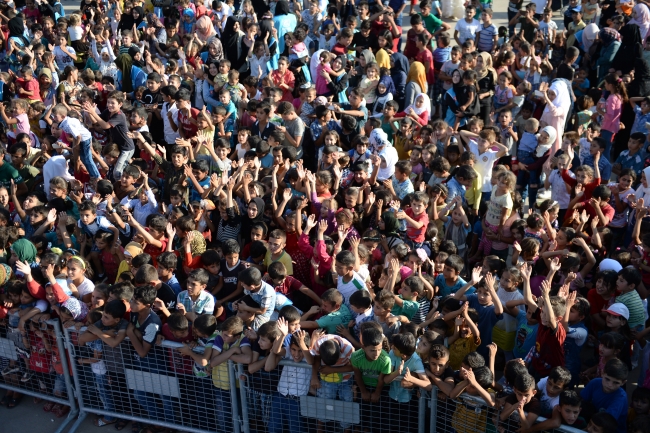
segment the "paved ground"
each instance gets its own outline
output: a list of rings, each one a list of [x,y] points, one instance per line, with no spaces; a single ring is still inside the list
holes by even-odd
[[[28,431],[32,433],[53,433],[62,423],[64,419],[59,419],[50,414],[42,411],[43,403],[37,404],[33,403],[32,398],[25,396],[19,406],[10,410],[4,407],[0,406],[0,433],[11,433],[24,431]],[[493,19],[494,23],[497,27],[507,24],[507,0],[494,0],[494,15]],[[84,421],[77,431],[81,433],[115,432],[113,425],[102,428],[97,428],[92,423],[94,416],[89,415]],[[79,2],[75,0],[62,0],[65,10],[67,14],[74,12],[78,7]],[[454,22],[446,21],[451,25],[452,29],[450,33],[453,37],[453,32]],[[407,19],[405,19],[404,33],[408,30]],[[562,21],[558,14],[553,18]],[[124,431],[130,431],[130,426]],[[1,390],[0,395],[5,394]],[[72,425],[71,421],[68,427]]]

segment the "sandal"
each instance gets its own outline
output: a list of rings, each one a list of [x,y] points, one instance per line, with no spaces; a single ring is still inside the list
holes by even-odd
[[[101,427],[112,424],[116,423],[116,420],[111,421],[107,421],[104,417],[100,417],[95,419],[93,424],[97,427]]]
[[[43,406],[43,410],[46,412],[50,412],[53,410],[56,405],[56,403],[52,402],[48,402]]]
[[[119,431],[123,430],[128,424],[130,422],[127,420],[120,419],[119,421],[118,419],[115,425],[115,429]]]
[[[62,405],[61,405],[57,411],[53,411],[54,415],[58,418],[60,418],[66,415],[70,412],[70,406]]]
[[[20,402],[22,399],[22,394],[20,397],[16,398],[11,398],[8,403],[7,406],[8,409],[12,409],[16,407]]]

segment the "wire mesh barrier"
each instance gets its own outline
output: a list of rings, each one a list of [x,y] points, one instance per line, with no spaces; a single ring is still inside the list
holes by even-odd
[[[521,426],[516,413],[505,419],[501,419],[501,412],[495,407],[488,406],[482,398],[464,393],[453,399],[441,392],[438,388],[434,387],[430,394],[429,407],[429,416],[427,420],[429,433],[513,433],[519,430]],[[585,433],[580,429],[571,427],[563,424],[559,427],[543,429],[544,432],[555,433]],[[541,423],[547,419],[539,415],[534,423]],[[497,407],[501,401],[497,399]]]
[[[60,418],[67,417],[55,432],[62,432],[78,413],[69,367],[68,358],[65,350],[64,337],[58,320],[20,322],[19,317],[10,313],[6,319],[0,321],[0,387],[6,390],[2,403],[11,408],[15,406],[24,395],[34,397],[35,401],[43,404],[43,409]]]
[[[73,362],[72,367],[75,384],[79,391],[78,398],[81,416],[70,431],[76,430],[88,413],[100,416],[94,423],[100,424],[129,421],[155,425],[176,430],[200,433],[207,432],[240,432],[240,423],[237,385],[235,377],[235,368],[231,361],[211,368],[188,356],[182,355],[178,349],[184,345],[165,340],[151,347],[146,356],[141,357],[127,338],[114,346],[95,339],[89,342],[94,336],[66,328],[66,339]],[[203,353],[203,347],[197,346],[192,351],[197,354]]]

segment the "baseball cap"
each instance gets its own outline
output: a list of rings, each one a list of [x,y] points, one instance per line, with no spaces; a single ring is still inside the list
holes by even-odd
[[[606,312],[615,316],[620,316],[626,319],[627,320],[629,320],[629,309],[622,303],[613,303],[606,311]]]

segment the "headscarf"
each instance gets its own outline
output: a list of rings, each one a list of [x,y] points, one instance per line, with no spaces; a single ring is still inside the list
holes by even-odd
[[[192,230],[190,236],[191,236],[190,247],[191,252],[192,256],[198,256],[202,254],[206,251],[206,241],[203,235],[197,230]]]
[[[645,39],[650,29],[650,10],[645,4],[639,3],[633,7],[633,12],[634,18],[627,23],[629,24],[635,24],[639,26],[639,28],[642,40],[646,40]]]
[[[334,72],[337,72],[345,69],[347,62],[347,56],[343,55],[339,56],[334,60],[338,59],[341,63],[341,68]],[[333,61],[332,62],[333,64]]]
[[[594,43],[598,35],[599,31],[599,27],[595,24],[591,24],[587,25],[584,29],[582,33],[582,37],[581,41],[585,52],[588,53],[591,47]]]
[[[379,232],[387,237],[395,237],[400,238],[399,231],[399,222],[395,216],[394,212],[389,211],[385,211],[381,216],[381,218],[385,225],[385,229]]]
[[[212,59],[215,60],[220,61],[224,59],[224,55],[223,46],[220,40],[215,36],[210,38],[207,44],[209,46],[214,46],[216,49],[216,53]],[[209,52],[208,51],[208,56],[210,56]]]
[[[234,66],[238,61],[238,55],[239,49],[238,45],[239,33],[233,28],[238,21],[232,16],[228,16],[221,38],[225,47],[225,56]]]
[[[549,139],[547,143],[540,143],[543,145],[551,145],[556,141],[557,137],[557,130],[552,126],[546,126],[539,132],[546,132],[549,137]]]
[[[291,13],[290,10],[289,3],[285,0],[281,0],[277,2],[275,10],[275,16],[287,15]]]
[[[269,55],[274,56],[277,50],[278,46],[277,41],[271,45],[271,39],[273,31],[273,19],[261,19],[258,24],[261,33],[260,36],[260,40],[264,40],[267,34],[269,35],[268,41],[269,47]]]
[[[132,30],[132,29],[135,22],[131,12],[130,14],[122,13],[121,18],[119,24],[119,29],[126,30]]]
[[[641,36],[639,28],[636,24],[628,24],[621,28],[620,34],[621,36],[621,44],[613,59],[612,65],[616,70],[620,70],[624,74],[628,74],[634,67],[635,59],[642,57],[642,53],[643,49]]]
[[[140,52],[138,48],[134,46],[131,46],[128,51],[128,55],[131,57],[132,61],[132,65],[142,68],[144,67],[144,62],[141,60],[135,60],[135,56]]]
[[[413,109],[413,110],[419,117],[422,113],[426,113],[426,122],[428,122],[430,118],[431,106],[430,100],[426,93],[419,93],[414,99],[412,104],[405,108],[404,112],[408,113],[409,109]],[[423,98],[423,104],[419,109],[416,105],[416,103],[419,98]]]
[[[376,62],[380,68],[390,69],[390,58],[385,50],[382,48],[383,49],[379,49],[375,55]]]
[[[199,39],[205,44],[212,36],[216,36],[216,32],[213,25],[211,20],[206,14],[197,20],[195,24],[196,32]]]
[[[612,28],[607,27],[600,30],[598,35],[599,39],[602,43],[602,45],[606,47],[615,41],[620,41],[621,37],[618,31]]]
[[[376,61],[375,55],[374,55],[371,50],[367,49],[362,51],[361,56],[362,57],[365,59],[367,65],[373,62],[377,62]]]
[[[131,75],[131,71],[133,63],[132,57],[128,54],[121,54],[116,58],[115,63],[122,73],[122,92],[129,93],[134,91],[132,83]]]
[[[184,16],[188,16],[192,18],[195,18],[195,14],[193,10],[189,8],[185,8],[187,9],[184,9],[183,14]]]
[[[420,91],[425,91],[427,88],[426,73],[424,65],[420,62],[416,61],[411,64],[407,77],[407,83],[412,82],[412,81],[416,83],[420,86]]]
[[[35,262],[37,255],[37,250],[33,243],[28,240],[24,239],[19,239],[11,245],[11,251],[16,254],[16,255],[21,262],[27,262],[31,264]]]
[[[25,37],[24,33],[25,29],[23,19],[17,16],[8,21],[7,25],[9,32],[9,37],[15,37],[20,38],[23,42],[25,46],[29,46],[29,41]]]
[[[10,266],[4,263],[3,263],[1,264],[0,265],[0,286],[4,286],[11,278],[13,274],[13,272]]]
[[[396,92],[394,84],[392,79],[390,75],[385,75],[380,78],[377,89],[376,90],[376,95],[379,97],[383,97],[387,95],[388,94],[393,94],[393,97],[394,96]],[[382,85],[386,87],[386,91],[382,93],[379,90],[379,85]]]
[[[396,52],[391,55],[392,60],[394,65],[391,69],[391,75],[396,88],[397,95],[393,95],[398,99],[403,99],[404,97],[405,86],[408,72],[410,66],[407,58],[401,53]]]
[[[132,258],[137,256],[143,253],[143,249],[141,245],[139,243],[135,242],[129,242],[124,248],[125,253],[128,253]]]
[[[132,9],[132,13],[134,11],[138,12],[139,16],[136,20],[134,17],[134,23],[136,26],[136,28],[138,28],[145,18],[145,12],[142,6],[137,6]]]
[[[43,185],[49,185],[51,179],[58,176],[63,177],[67,182],[76,179],[69,173],[68,160],[62,155],[56,155],[56,154],[46,161],[43,167]],[[50,194],[50,188],[44,188],[49,201],[53,198]]]
[[[496,84],[497,75],[495,71],[492,66],[492,57],[489,53],[485,52],[480,52],[479,55],[481,57],[483,66],[481,69],[476,68],[477,76],[477,80],[480,80],[484,78],[489,74],[492,74],[493,78]]]
[[[646,96],[650,96],[650,64],[642,58],[637,58],[634,67],[634,79],[627,88],[629,96],[633,97]]]
[[[570,95],[566,83],[561,80],[554,80],[549,89],[555,93],[556,97],[552,102],[554,106],[561,109],[564,114],[568,114],[571,103]],[[548,106],[544,111],[549,111]]]
[[[251,199],[252,202],[254,202],[257,208],[257,213],[255,217],[251,219],[251,222],[259,222],[263,221],[264,214],[265,208],[265,204],[264,200],[258,197]]]

